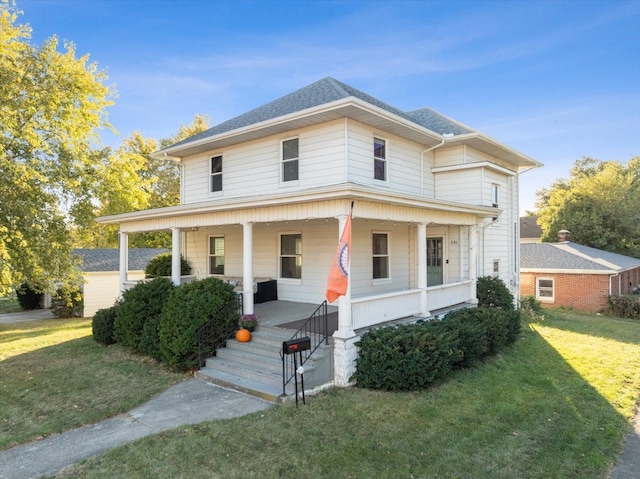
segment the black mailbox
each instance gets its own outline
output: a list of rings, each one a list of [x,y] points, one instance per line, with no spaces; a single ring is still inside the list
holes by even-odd
[[[283,354],[292,354],[299,351],[309,350],[311,347],[311,342],[309,337],[305,336],[300,338],[293,339],[283,342]]]

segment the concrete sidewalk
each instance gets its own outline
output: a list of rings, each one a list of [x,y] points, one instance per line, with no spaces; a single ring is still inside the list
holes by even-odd
[[[27,479],[56,474],[64,468],[113,448],[142,437],[154,434],[186,424],[194,424],[209,420],[233,418],[269,408],[274,404],[264,400],[193,379],[171,387],[167,390],[143,405],[125,414],[74,430],[48,437],[43,440],[21,445],[5,451],[0,451],[0,479]]]

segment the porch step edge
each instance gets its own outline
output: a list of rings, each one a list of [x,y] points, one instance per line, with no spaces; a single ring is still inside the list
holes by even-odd
[[[277,387],[271,384],[266,384],[246,378],[240,377],[212,368],[204,368],[194,372],[194,377],[200,380],[245,393],[275,403],[287,401],[288,397],[295,395],[296,392],[287,387],[287,396],[282,396],[282,386]]]

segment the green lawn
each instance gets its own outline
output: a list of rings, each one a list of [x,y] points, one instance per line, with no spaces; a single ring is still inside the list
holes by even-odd
[[[186,376],[169,372],[161,365],[144,357],[133,355],[119,346],[104,347],[91,338],[91,319],[52,320],[0,324],[0,449],[87,424],[128,411],[176,382],[186,379]]]
[[[307,399],[307,406],[290,404],[236,419],[183,427],[125,445],[64,472],[62,478],[265,478],[284,477],[321,478],[545,478],[605,478],[620,451],[624,435],[628,430],[640,389],[640,323],[564,311],[545,311],[545,320],[525,325],[521,339],[511,348],[474,369],[459,372],[441,386],[417,393],[389,393],[356,389],[332,389]],[[124,351],[95,346],[106,354],[126,358]],[[19,355],[0,362],[3,375],[18,364],[5,367]],[[14,411],[18,423],[29,408]],[[13,384],[12,389],[24,388],[24,379]],[[77,386],[68,386],[67,396],[72,397]],[[135,364],[145,363],[137,357],[128,356]],[[7,402],[2,389],[0,407]],[[46,349],[65,348],[64,344]],[[149,373],[144,382],[156,375]],[[140,378],[140,370],[131,375]]]

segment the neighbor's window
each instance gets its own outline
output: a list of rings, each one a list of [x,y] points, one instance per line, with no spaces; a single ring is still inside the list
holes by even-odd
[[[280,239],[280,277],[284,278],[301,279],[302,257],[302,239],[301,234],[281,234]]]
[[[373,233],[372,238],[372,251],[373,279],[384,279],[389,278],[389,248],[388,233]]]
[[[386,141],[378,138],[374,138],[374,179],[383,181],[387,181],[387,172],[386,149]]]
[[[550,302],[554,301],[554,278],[536,278],[536,299],[542,302]]]
[[[222,191],[222,156],[220,155],[218,156],[211,157],[210,173],[211,177],[210,182],[210,192],[217,192]]]
[[[283,182],[298,180],[299,176],[299,139],[297,138],[282,141],[282,180]]]
[[[213,236],[209,238],[209,275],[225,275],[225,240],[224,236]]]
[[[499,205],[499,185],[495,184],[492,184],[491,187],[492,207],[498,207]]]

